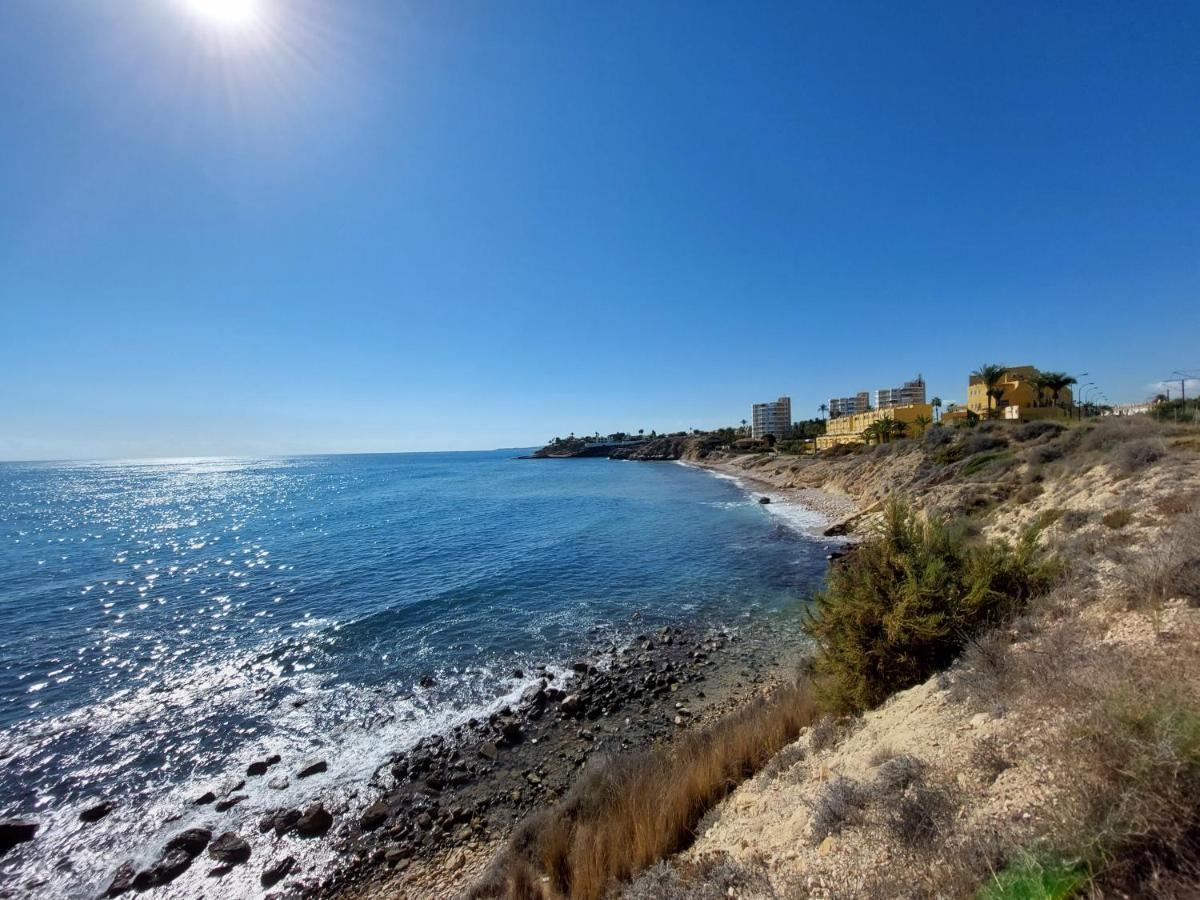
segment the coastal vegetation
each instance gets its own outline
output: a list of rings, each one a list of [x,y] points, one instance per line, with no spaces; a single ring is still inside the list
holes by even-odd
[[[784,485],[816,486],[856,496],[862,512],[847,523],[862,539],[831,567],[802,627],[813,648],[802,682],[752,710],[651,752],[589,769],[563,801],[525,824],[474,896],[675,898],[737,895],[785,898],[834,895],[979,897],[1190,896],[1200,885],[1200,433],[1143,416],[1066,423],[987,421],[950,427],[929,423],[917,434],[792,459],[753,448],[693,442],[688,457]],[[701,749],[737,747],[744,729],[760,751]]]

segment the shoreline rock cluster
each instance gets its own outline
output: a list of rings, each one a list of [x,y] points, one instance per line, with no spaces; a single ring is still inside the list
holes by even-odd
[[[321,882],[319,896],[331,897],[401,875],[446,853],[454,869],[470,846],[503,838],[522,817],[565,792],[579,769],[596,753],[649,745],[671,737],[705,715],[718,713],[742,700],[737,689],[757,690],[770,664],[758,651],[740,656],[744,641],[738,633],[725,630],[698,631],[672,625],[637,637],[627,648],[604,647],[574,662],[570,678],[560,679],[544,666],[516,704],[502,708],[485,719],[469,721],[446,735],[430,735],[395,757],[372,781],[380,797],[363,809],[342,845],[347,863]]]

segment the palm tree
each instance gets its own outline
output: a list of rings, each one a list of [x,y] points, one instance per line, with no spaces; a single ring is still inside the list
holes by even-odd
[[[819,405],[818,410],[821,414],[823,419],[825,419],[829,409],[828,404],[823,403]]]
[[[743,418],[740,422],[741,426],[741,431],[743,434],[746,432],[747,420]]]
[[[932,399],[930,404],[934,411],[934,420],[936,421],[940,420],[940,410],[943,404],[942,398],[935,396]]]
[[[919,416],[915,417],[912,423],[918,430],[918,435],[923,434],[926,429],[933,422],[930,418],[920,414]],[[897,423],[901,425],[905,423]]]
[[[1040,379],[1041,383],[1052,392],[1052,397],[1054,405],[1059,405],[1059,400],[1061,392],[1064,388],[1077,383],[1077,379],[1074,377],[1061,372],[1049,372],[1041,374]]]
[[[998,391],[997,387],[1006,373],[1006,367],[1001,364],[986,364],[980,366],[975,372],[971,373],[971,377],[979,379],[985,386],[988,399],[988,406],[987,410],[988,418],[992,418],[992,400],[1002,398],[1002,391]]]

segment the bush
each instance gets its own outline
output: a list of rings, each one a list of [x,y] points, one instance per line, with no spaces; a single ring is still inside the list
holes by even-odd
[[[1030,463],[1034,465],[1044,465],[1062,458],[1064,454],[1064,448],[1056,443],[1052,442],[1035,446],[1029,450],[1027,457]]]
[[[1034,501],[1044,493],[1045,489],[1040,483],[1031,483],[1023,486],[1014,497],[1018,503],[1028,503]]]
[[[1120,570],[1126,597],[1131,607],[1159,608],[1167,601],[1180,597],[1188,599],[1193,605],[1200,603],[1200,514],[1193,513],[1176,521],[1171,537],[1139,553]]]
[[[830,835],[837,835],[848,825],[857,821],[870,799],[869,793],[857,782],[845,776],[838,776],[829,782],[811,805],[810,827],[813,844],[819,844]]]
[[[1144,439],[1127,443],[1119,447],[1116,453],[1116,464],[1118,469],[1125,474],[1130,474],[1153,463],[1163,457],[1164,451],[1161,441]]]
[[[929,426],[922,435],[922,443],[927,448],[935,448],[943,446],[953,441],[953,434],[946,428],[939,424]]]
[[[1125,527],[1133,520],[1133,512],[1127,508],[1118,508],[1103,515],[1101,520],[1104,525],[1110,529],[1119,530]]]
[[[819,647],[814,662],[819,700],[830,711],[859,711],[874,707],[896,691],[910,687],[949,665],[970,638],[1020,613],[1030,598],[1048,588],[1057,567],[1040,552],[1036,531],[1030,529],[1014,547],[999,541],[969,544],[961,528],[936,520],[923,523],[902,504],[891,500],[875,533],[830,571],[826,588],[816,594],[803,626]]]
[[[1088,883],[1087,869],[1078,863],[1068,863],[1058,859],[1039,860],[1032,858],[1024,858],[995,875],[991,881],[982,888],[977,896],[977,900],[1067,900]]]
[[[966,455],[972,455],[989,451],[1002,449],[1008,447],[1009,442],[1003,435],[981,429],[973,432],[966,436],[963,441],[963,448]]]
[[[1013,439],[1023,443],[1040,439],[1048,435],[1056,436],[1065,430],[1065,426],[1055,421],[1041,420],[1021,424],[1012,431]]]

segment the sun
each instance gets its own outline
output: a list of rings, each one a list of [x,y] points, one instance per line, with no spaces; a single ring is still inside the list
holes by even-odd
[[[187,5],[194,14],[216,25],[229,28],[242,28],[250,25],[257,19],[259,12],[259,0],[187,0]]]

